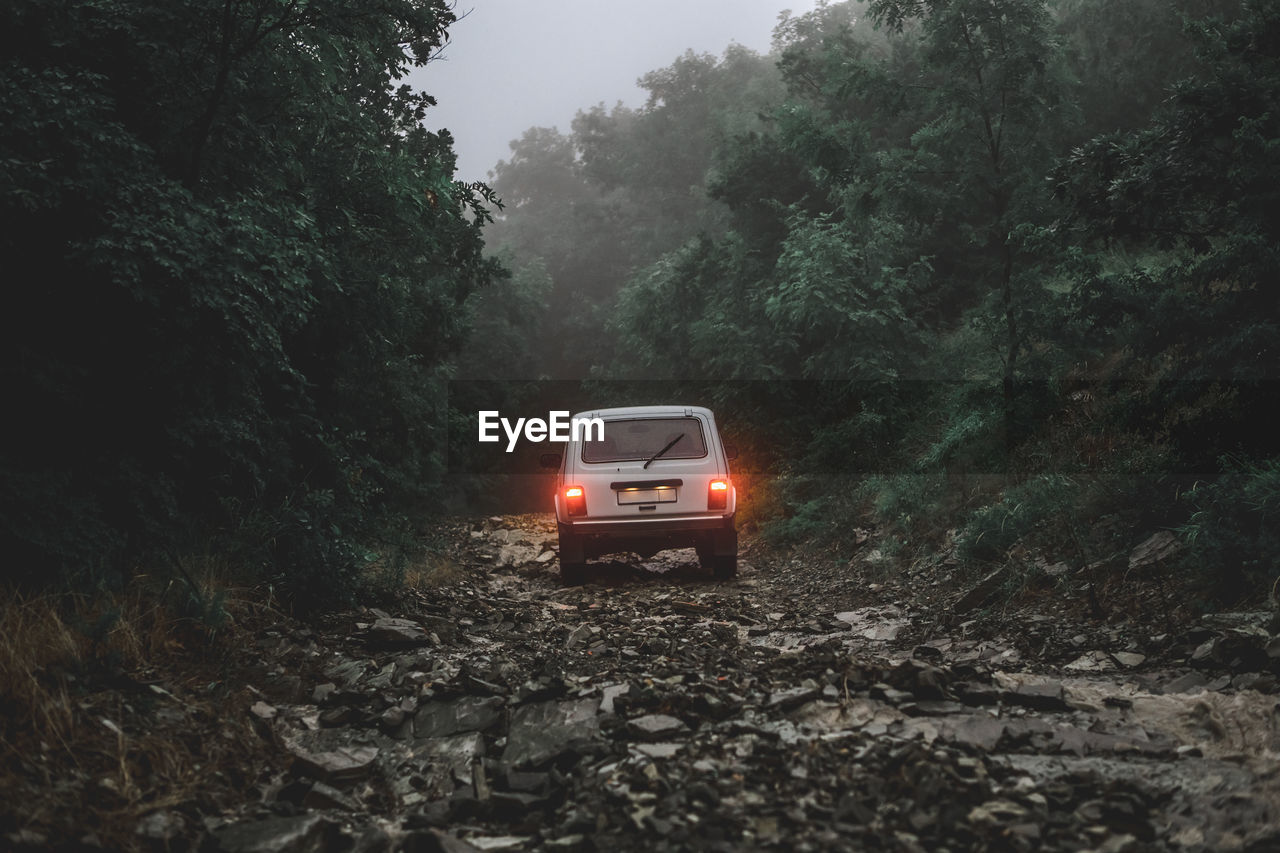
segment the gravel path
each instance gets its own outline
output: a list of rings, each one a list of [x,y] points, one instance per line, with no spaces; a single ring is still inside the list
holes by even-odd
[[[955,617],[853,579],[855,574],[744,552],[739,579],[718,584],[699,568],[693,551],[593,563],[594,581],[579,588],[560,584],[549,515],[457,521],[447,526],[454,568],[447,583],[410,593],[397,607],[339,615],[321,631],[282,629],[261,643],[283,665],[249,713],[286,756],[285,768],[238,813],[206,821],[208,849],[248,850],[1179,850],[1280,850],[1280,789],[1275,687],[1266,631],[1245,617],[1141,644],[1097,626],[1074,625],[1061,613]]]

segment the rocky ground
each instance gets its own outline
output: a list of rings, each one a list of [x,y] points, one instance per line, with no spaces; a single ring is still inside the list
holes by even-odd
[[[637,850],[1280,850],[1280,733],[1276,715],[1279,644],[1264,627],[1268,614],[1223,614],[1167,629],[1089,621],[1079,605],[1044,595],[1044,605],[1002,614],[982,610],[970,588],[919,590],[867,582],[858,571],[745,551],[737,581],[717,584],[699,567],[692,551],[593,563],[597,580],[579,588],[560,584],[549,515],[455,521],[448,530],[456,572],[440,586],[408,592],[397,606],[336,615],[320,626],[280,623],[258,632],[258,682],[238,696],[234,723],[262,745],[272,760],[238,775],[236,801],[192,792],[160,802],[133,830],[139,848],[224,851]],[[111,724],[123,730],[193,723],[159,686],[158,701]],[[8,835],[14,846],[41,847],[49,838],[30,828]]]

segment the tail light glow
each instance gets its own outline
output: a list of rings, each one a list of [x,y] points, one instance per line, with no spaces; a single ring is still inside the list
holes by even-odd
[[[729,494],[730,486],[728,480],[717,479],[711,481],[709,485],[708,498],[708,510],[724,510],[727,506],[727,499]]]
[[[570,485],[564,488],[563,494],[565,501],[566,514],[569,516],[577,516],[586,515],[585,491],[583,487]]]

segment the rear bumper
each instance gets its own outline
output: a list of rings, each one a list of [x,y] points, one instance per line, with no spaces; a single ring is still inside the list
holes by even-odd
[[[611,536],[624,535],[631,537],[651,536],[660,538],[676,533],[733,529],[735,516],[713,516],[699,515],[692,516],[656,517],[649,519],[625,520],[572,520],[562,525],[574,534],[582,536],[601,535]]]

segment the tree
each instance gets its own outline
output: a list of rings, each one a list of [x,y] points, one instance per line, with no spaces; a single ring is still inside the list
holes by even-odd
[[[266,0],[116,0],[52,4],[19,0],[0,13],[7,62],[0,69],[0,209],[11,226],[0,237],[10,307],[4,314],[3,391],[26,415],[9,423],[1,455],[0,536],[20,571],[30,578],[116,571],[216,542],[242,547],[246,563],[284,572],[299,595],[321,596],[349,591],[364,552],[413,501],[424,498],[439,468],[431,386],[464,335],[457,306],[496,271],[480,254],[488,191],[454,182],[451,140],[420,127],[432,99],[396,84],[410,66],[428,60],[454,19],[443,0],[382,0],[356,8],[331,0],[277,3]]]
[[[1026,315],[1034,301],[1035,281],[1021,274],[1025,248],[1043,252],[1046,242],[1034,239],[1037,228],[1051,222],[1053,208],[1043,185],[1068,107],[1062,96],[1058,46],[1051,34],[1049,18],[1043,0],[873,0],[868,9],[879,22],[899,32],[908,21],[918,21],[925,50],[921,84],[928,88],[930,116],[912,136],[918,168],[952,184],[943,216],[961,224],[959,235],[967,244],[972,265],[965,271],[995,296],[1003,330],[1001,386],[1006,408],[1006,425],[1013,436],[1019,360],[1026,340]]]

